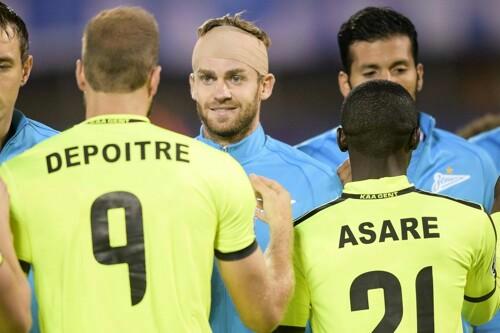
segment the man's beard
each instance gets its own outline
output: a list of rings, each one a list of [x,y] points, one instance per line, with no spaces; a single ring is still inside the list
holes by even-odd
[[[243,109],[239,104],[240,109],[235,119],[231,121],[230,126],[221,126],[203,114],[202,106],[197,101],[196,104],[197,112],[200,119],[209,135],[221,138],[227,141],[234,142],[232,143],[239,141],[248,135],[251,129],[253,123],[258,112],[258,94],[256,94],[253,101]]]

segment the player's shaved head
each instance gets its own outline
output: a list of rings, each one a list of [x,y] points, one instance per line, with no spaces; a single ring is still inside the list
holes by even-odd
[[[124,93],[133,91],[144,86],[151,72],[157,66],[159,51],[159,34],[158,25],[154,17],[146,11],[138,7],[118,7],[113,9],[102,11],[89,22],[84,30],[82,55],[85,77],[95,91],[110,93]]]
[[[379,158],[387,157],[409,146],[411,136],[418,127],[418,119],[419,115],[414,101],[410,94],[399,84],[383,80],[371,80],[360,85],[353,89],[342,104],[341,125],[346,138],[349,151],[355,150],[363,155],[368,157]]]

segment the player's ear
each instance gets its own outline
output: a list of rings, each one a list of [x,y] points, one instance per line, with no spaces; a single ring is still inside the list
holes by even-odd
[[[412,132],[410,136],[410,139],[408,145],[408,149],[409,151],[416,150],[420,141],[420,138],[421,134],[419,126],[417,126]]]
[[[194,73],[190,73],[189,77],[189,81],[190,87],[191,98],[196,101],[197,99],[195,85],[195,78]]]
[[[342,71],[340,71],[338,75],[338,81],[339,89],[344,98],[349,94],[351,90],[351,86],[349,82],[349,76],[346,72]]]
[[[29,78],[32,69],[33,63],[33,57],[32,55],[28,55],[28,58],[24,61],[22,65],[22,69],[21,86],[24,86],[27,82]]]
[[[259,80],[260,80],[261,100],[266,100],[271,96],[275,82],[276,82],[274,75],[270,73],[263,75]]]
[[[346,152],[348,149],[347,141],[346,138],[345,133],[342,127],[339,126],[337,129],[337,143],[339,147],[339,148],[342,152]]]
[[[148,88],[149,94],[152,97],[156,95],[160,82],[160,78],[161,70],[162,70],[161,66],[157,65],[152,71],[150,75],[149,86]]]
[[[417,91],[419,92],[422,90],[424,82],[424,68],[423,64],[419,63],[416,68],[417,76]]]
[[[83,65],[80,59],[79,58],[76,62],[75,75],[78,88],[83,92],[86,90],[87,86],[87,84],[84,72]]]

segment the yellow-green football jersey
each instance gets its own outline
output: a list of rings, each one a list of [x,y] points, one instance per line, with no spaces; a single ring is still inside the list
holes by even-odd
[[[313,333],[355,332],[462,332],[461,311],[465,297],[464,316],[475,323],[491,319],[498,306],[498,292],[495,285],[495,255],[496,233],[490,217],[477,205],[417,190],[410,184],[405,176],[401,176],[347,183],[341,198],[316,209],[295,222],[296,242],[294,254],[296,277],[296,291],[281,326],[304,327],[310,317]]]
[[[251,254],[257,248],[253,227],[255,200],[248,178],[240,165],[229,156],[191,138],[154,126],[144,117],[123,115],[94,117],[40,144],[3,165],[0,174],[7,184],[11,201],[11,220],[16,251],[19,259],[33,265],[37,298],[39,302],[42,332],[107,332],[209,332],[210,280],[215,255],[223,260],[235,260]]]

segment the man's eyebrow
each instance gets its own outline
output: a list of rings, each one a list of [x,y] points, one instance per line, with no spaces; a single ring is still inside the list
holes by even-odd
[[[196,71],[196,74],[208,74],[215,75],[215,72],[211,70],[201,68]]]
[[[363,64],[361,67],[361,69],[376,69],[380,68],[380,66],[376,64]]]

